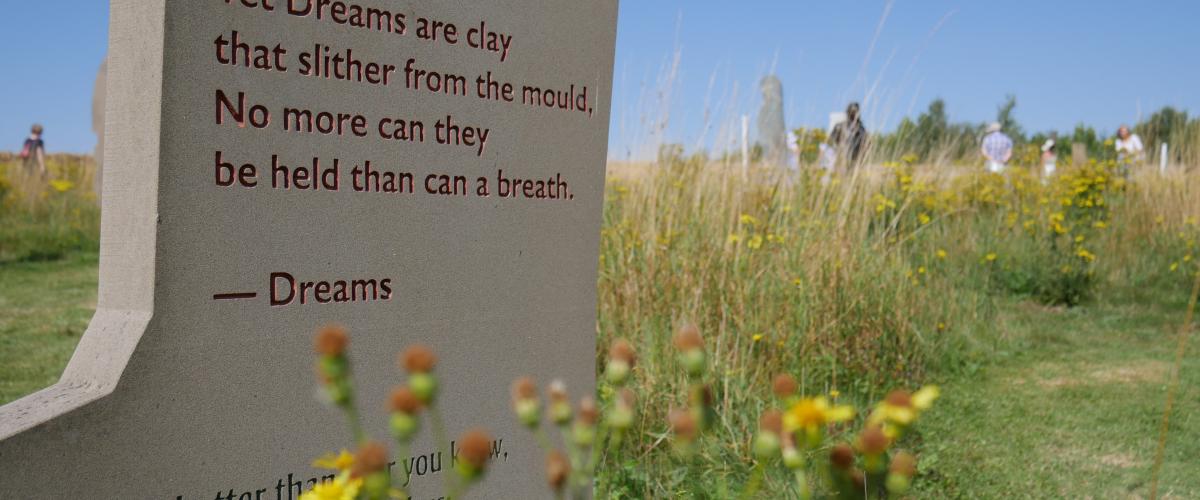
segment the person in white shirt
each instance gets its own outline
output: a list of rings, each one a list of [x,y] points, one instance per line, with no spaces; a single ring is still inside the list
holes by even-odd
[[[1132,133],[1127,125],[1123,125],[1118,128],[1115,144],[1118,158],[1118,165],[1123,176],[1128,176],[1130,168],[1135,164],[1141,162],[1143,155],[1143,144],[1140,138],[1137,134]]]
[[[1057,155],[1055,150],[1056,144],[1056,135],[1052,134],[1044,143],[1041,147],[1042,155],[1041,155],[1043,166],[1043,184],[1055,173],[1056,169]]]

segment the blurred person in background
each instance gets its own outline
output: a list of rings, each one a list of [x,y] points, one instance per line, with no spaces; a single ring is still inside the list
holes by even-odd
[[[1056,170],[1057,155],[1055,151],[1057,135],[1053,132],[1049,138],[1045,141],[1041,147],[1042,154],[1041,156],[1043,167],[1043,180],[1044,182],[1052,176]]]
[[[44,140],[42,139],[43,131],[43,127],[39,124],[34,124],[31,128],[31,134],[25,141],[20,154],[25,175],[30,176],[36,172],[40,178],[45,178],[47,173],[45,157],[45,153]]]
[[[986,129],[987,133],[983,139],[981,149],[986,161],[986,166],[989,172],[996,173],[1002,173],[1005,169],[1007,164],[1013,153],[1013,142],[1007,135],[1003,133],[1001,125],[997,122],[993,122]]]
[[[867,132],[861,120],[859,104],[851,101],[846,110],[846,120],[836,125],[830,135],[829,140],[830,145],[835,148],[844,165],[848,168],[854,168],[860,160],[867,136]]]
[[[1118,128],[1115,144],[1117,154],[1119,171],[1121,175],[1127,177],[1132,167],[1143,160],[1144,153],[1143,143],[1137,134],[1132,133],[1128,126],[1123,124]]]

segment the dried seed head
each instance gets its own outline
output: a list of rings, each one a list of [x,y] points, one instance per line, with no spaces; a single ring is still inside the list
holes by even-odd
[[[422,402],[408,386],[397,387],[391,394],[390,403],[391,411],[405,414],[412,415],[418,412],[422,406]]]
[[[677,437],[686,441],[690,441],[694,439],[698,431],[698,425],[692,412],[686,409],[673,409],[669,412],[668,419],[672,430]]]
[[[550,487],[556,491],[561,491],[570,475],[571,467],[567,458],[559,450],[553,450],[547,455],[546,466],[547,481]]]
[[[401,355],[401,364],[405,370],[411,374],[420,373],[427,373],[431,372],[436,364],[437,360],[436,356],[431,349],[423,345],[418,344],[408,347]]]
[[[383,445],[376,442],[368,442],[363,444],[356,454],[351,472],[352,477],[363,477],[382,470],[387,466],[389,461],[387,449]]]
[[[347,330],[341,326],[333,325],[329,325],[319,330],[315,338],[315,351],[322,356],[341,356],[344,354],[349,342],[349,338]]]
[[[911,395],[908,391],[900,390],[894,390],[886,396],[885,401],[889,404],[895,406],[908,408],[912,407],[912,400]]]
[[[550,401],[554,403],[564,403],[568,402],[568,395],[565,383],[560,379],[555,379],[549,384],[547,391],[547,396]]]
[[[889,467],[890,472],[903,475],[910,478],[916,474],[916,460],[914,456],[906,452],[899,452],[893,457]]]
[[[622,361],[627,364],[630,369],[635,366],[637,357],[636,352],[630,343],[624,339],[616,339],[610,347],[609,355],[611,359]]]
[[[695,349],[703,349],[703,339],[697,326],[689,323],[683,326],[678,330],[673,338],[673,343],[675,347],[681,351],[687,351]]]
[[[889,440],[880,426],[870,426],[862,432],[859,438],[858,448],[863,454],[870,455],[879,455],[885,452],[889,444]]]
[[[458,443],[460,451],[459,456],[463,462],[476,469],[482,469],[486,464],[491,452],[491,436],[481,429],[474,429],[463,434],[460,438]]]
[[[526,376],[518,378],[514,381],[511,387],[511,395],[514,403],[522,401],[532,400],[537,398],[537,388],[536,384],[531,377]]]
[[[761,431],[768,432],[778,435],[782,435],[782,430],[783,416],[781,412],[777,410],[770,410],[763,413],[760,417],[759,423]]]
[[[785,398],[795,395],[798,390],[798,384],[794,377],[786,373],[784,374],[780,374],[775,377],[772,386],[773,392],[777,398]]]
[[[577,414],[579,422],[590,427],[596,425],[599,419],[599,410],[595,401],[592,397],[583,397],[579,404],[579,409]]]
[[[853,449],[848,444],[840,443],[832,448],[830,455],[830,461],[832,465],[841,470],[848,470],[853,466],[855,457]]]

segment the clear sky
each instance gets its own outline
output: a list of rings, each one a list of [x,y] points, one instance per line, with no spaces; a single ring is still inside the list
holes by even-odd
[[[623,0],[620,13],[610,154],[614,159],[646,154],[660,141],[681,142],[689,147],[726,145],[740,134],[739,115],[758,113],[758,80],[772,70],[783,80],[787,126],[825,126],[830,111],[840,110],[849,99],[863,101],[868,127],[889,130],[902,116],[920,113],[934,97],[945,98],[951,119],[979,122],[991,119],[1006,93],[1018,96],[1017,118],[1028,130],[1069,129],[1082,120],[1106,132],[1166,104],[1200,112],[1200,53],[1195,29],[1200,25],[1200,2],[1189,0],[1149,1],[1075,1],[857,0],[833,1],[783,0]],[[5,77],[0,79],[0,150],[18,150],[31,122],[44,123],[49,151],[88,152],[94,145],[90,119],[92,86],[107,43],[107,2],[102,0],[0,0],[6,22],[0,33]]]

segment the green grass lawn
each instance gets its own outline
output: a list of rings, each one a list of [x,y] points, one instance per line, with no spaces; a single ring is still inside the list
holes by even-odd
[[[64,259],[53,261],[0,263],[0,403],[8,402],[53,384],[59,377],[87,326],[96,305],[98,256],[93,253],[71,255]]]
[[[1017,339],[1016,348],[974,376],[944,384],[943,397],[921,424],[923,443],[919,498],[1145,498],[1148,494],[1164,404],[1173,367],[1179,327],[1185,318],[1186,296],[1167,297],[1132,296],[1068,310],[1049,309],[1027,304],[1005,306],[1001,328]],[[1185,360],[1170,429],[1159,488],[1162,498],[1196,498],[1200,493],[1200,359],[1200,343],[1193,337]]]
[[[1172,367],[1177,327],[1183,320],[1186,296],[1159,297],[1131,295],[1065,311],[1016,302],[1005,303],[999,328],[1014,340],[1011,351],[998,355],[992,364],[971,375],[943,384],[943,397],[922,420],[921,476],[915,496],[923,498],[1116,498],[1147,496],[1163,404]],[[95,308],[97,256],[83,253],[60,261],[0,264],[0,402],[10,401],[55,382]],[[1160,490],[1167,498],[1194,498],[1200,491],[1200,345],[1194,338],[1185,364],[1170,432]]]

